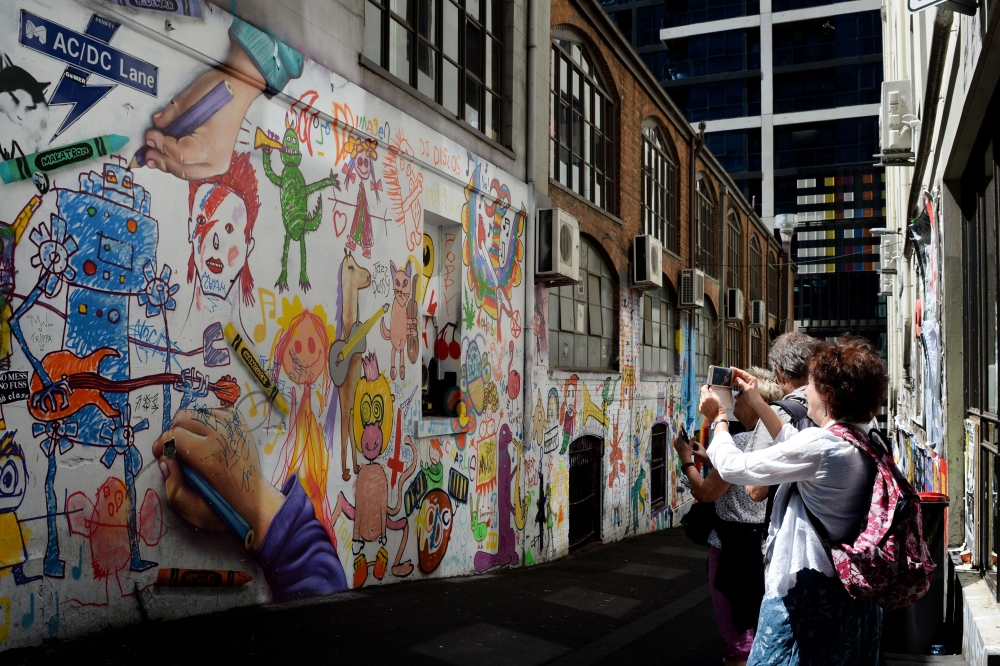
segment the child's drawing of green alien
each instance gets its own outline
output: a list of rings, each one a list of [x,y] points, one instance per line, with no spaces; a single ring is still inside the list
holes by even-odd
[[[290,244],[293,240],[299,243],[301,260],[299,284],[304,291],[308,291],[311,286],[307,275],[305,234],[314,231],[319,228],[322,216],[322,198],[319,199],[313,212],[309,213],[307,203],[309,195],[329,187],[340,190],[338,179],[331,170],[330,176],[308,186],[299,168],[302,157],[297,136],[294,128],[289,128],[285,132],[281,142],[280,155],[284,168],[280,176],[275,173],[271,165],[271,156],[272,146],[266,144],[262,145],[264,171],[269,180],[281,189],[280,200],[285,237],[281,262],[282,270],[275,285],[282,292],[287,290],[287,263]]]

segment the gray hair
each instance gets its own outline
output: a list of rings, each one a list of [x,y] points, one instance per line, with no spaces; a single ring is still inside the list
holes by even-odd
[[[769,370],[759,367],[753,366],[747,369],[748,373],[754,376],[757,380],[758,391],[765,402],[770,403],[781,400],[784,394],[780,386],[778,385],[775,373]]]
[[[770,351],[769,358],[771,365],[782,373],[787,378],[791,380],[798,380],[805,379],[808,375],[808,370],[809,359],[819,341],[812,337],[800,332],[791,332],[779,336],[774,342]]]

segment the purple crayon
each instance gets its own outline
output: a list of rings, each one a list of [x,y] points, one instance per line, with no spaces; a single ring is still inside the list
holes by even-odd
[[[200,0],[105,0],[111,4],[142,10],[159,12],[191,17],[198,18],[202,18],[202,9]]]
[[[180,138],[191,134],[233,99],[232,88],[228,82],[223,81],[218,84],[208,93],[180,115],[163,130],[163,134],[175,138]],[[146,165],[146,154],[149,147],[144,145],[136,152],[131,161],[129,168],[133,169]]]

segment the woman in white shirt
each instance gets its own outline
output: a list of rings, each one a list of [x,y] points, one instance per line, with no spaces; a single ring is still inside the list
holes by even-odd
[[[734,379],[773,437],[775,445],[763,451],[743,453],[734,444],[717,395],[708,387],[702,387],[700,410],[712,423],[714,437],[707,456],[724,480],[734,484],[766,486],[781,483],[775,499],[766,549],[765,596],[748,666],[800,664],[842,666],[878,665],[881,610],[874,602],[852,599],[843,587],[808,513],[812,514],[831,540],[853,540],[868,512],[876,464],[856,447],[828,430],[839,422],[866,434],[885,393],[887,381],[884,362],[869,342],[858,337],[844,337],[838,343],[818,346],[810,362],[810,381],[805,391],[809,402],[809,417],[819,426],[799,431],[782,421],[760,396],[754,376],[734,368]]]

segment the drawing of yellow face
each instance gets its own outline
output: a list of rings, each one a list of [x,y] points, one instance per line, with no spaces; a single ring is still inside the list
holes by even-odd
[[[379,372],[377,357],[373,352],[362,358],[363,375],[356,386],[354,402],[351,414],[355,445],[367,460],[372,461],[379,457],[386,449],[391,435],[393,423],[393,405],[394,397],[391,392],[391,387],[385,372]]]

